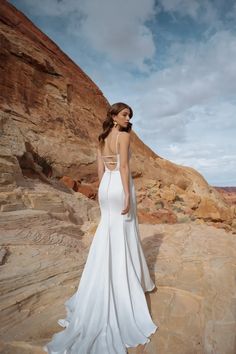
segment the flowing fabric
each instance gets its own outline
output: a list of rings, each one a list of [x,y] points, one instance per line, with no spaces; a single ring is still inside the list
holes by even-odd
[[[116,153],[116,167],[112,170],[108,168],[104,158],[112,155],[103,156],[105,170],[98,189],[98,197],[101,213],[101,218],[93,238],[82,275],[76,293],[64,303],[67,313],[66,318],[57,321],[65,329],[53,335],[52,340],[43,347],[46,352],[52,354],[127,354],[127,348],[150,342],[149,336],[159,328],[153,321],[150,315],[144,292],[153,290],[155,285],[151,279],[141,244],[136,211],[136,198],[135,189],[131,173],[129,177],[131,201],[129,214],[122,215],[121,212],[124,207],[124,191],[119,167],[120,163],[120,155]],[[119,132],[117,135],[116,146],[116,151]],[[129,150],[129,159],[131,155]]]

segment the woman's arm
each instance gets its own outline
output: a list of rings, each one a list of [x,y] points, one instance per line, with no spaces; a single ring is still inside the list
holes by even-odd
[[[103,160],[102,159],[101,152],[99,147],[97,147],[97,168],[99,183],[100,184],[103,174],[105,169]]]
[[[129,155],[128,155],[130,143],[130,134],[127,132],[122,132],[119,137],[120,149],[120,172],[123,186],[125,195],[129,197],[130,195],[129,175],[130,170],[129,163]]]

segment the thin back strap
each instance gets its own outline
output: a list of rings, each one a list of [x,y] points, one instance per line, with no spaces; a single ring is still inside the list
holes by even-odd
[[[120,133],[120,132],[117,133],[116,142],[116,154],[118,154],[118,148],[117,150],[118,146],[118,137]]]

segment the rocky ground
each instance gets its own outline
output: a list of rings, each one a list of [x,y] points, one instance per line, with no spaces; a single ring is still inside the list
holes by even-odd
[[[1,227],[4,231],[1,238],[1,271],[0,275],[1,289],[1,339],[2,353],[18,354],[33,353],[43,353],[41,346],[50,339],[52,334],[61,330],[56,320],[65,316],[64,301],[76,291],[87,254],[99,221],[100,212],[96,202],[90,200],[77,192],[59,191],[36,180],[31,186],[31,191],[18,187],[18,195],[24,195],[25,200],[33,194],[34,205],[30,208],[7,211],[1,214]],[[150,271],[157,288],[146,296],[153,319],[160,327],[145,347],[140,346],[129,350],[129,354],[143,352],[155,354],[178,353],[235,353],[235,343],[236,315],[235,311],[236,287],[235,281],[236,253],[236,239],[233,233],[194,221],[171,224],[140,224],[140,233],[143,247]],[[49,211],[48,205],[53,206]]]

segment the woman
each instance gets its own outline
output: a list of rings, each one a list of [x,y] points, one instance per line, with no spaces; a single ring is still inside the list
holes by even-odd
[[[57,322],[66,329],[53,336],[52,341],[43,348],[50,354],[126,354],[128,347],[133,347],[150,342],[149,336],[158,328],[152,320],[148,308],[145,296],[145,292],[153,290],[155,285],[151,279],[141,245],[138,227],[138,221],[136,213],[136,198],[134,185],[129,167],[130,151],[130,132],[132,124],[128,121],[133,117],[133,111],[127,104],[119,102],[112,105],[107,112],[107,116],[103,124],[103,131],[99,136],[99,143],[97,149],[98,174],[99,180],[98,197],[101,213],[101,218],[91,244],[86,263],[82,274],[77,292],[71,298],[65,302],[67,317]]]

